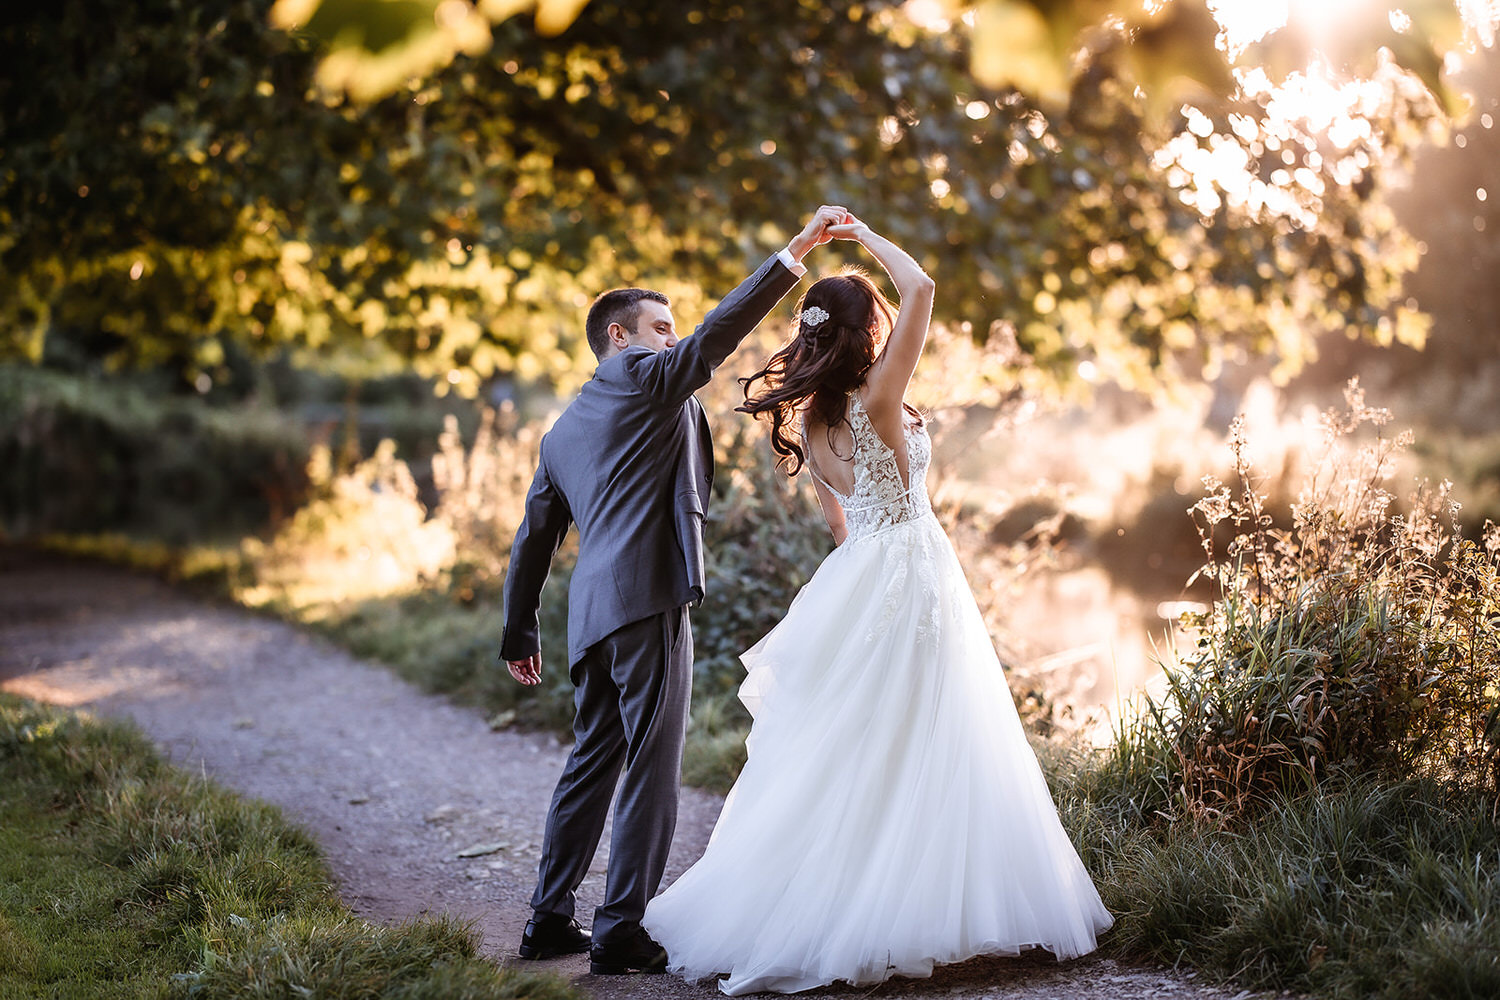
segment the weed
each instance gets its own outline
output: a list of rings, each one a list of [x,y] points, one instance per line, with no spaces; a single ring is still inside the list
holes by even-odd
[[[1310,473],[1287,526],[1278,527],[1258,490],[1242,432],[1233,434],[1236,485],[1208,482],[1208,496],[1194,507],[1215,599],[1209,611],[1188,621],[1200,633],[1196,648],[1166,664],[1168,690],[1122,723],[1111,748],[1044,753],[1062,814],[1118,923],[1106,946],[1121,955],[1196,966],[1255,989],[1290,989],[1331,997],[1500,996],[1500,828],[1496,820],[1497,677],[1500,673],[1500,532],[1487,523],[1480,543],[1463,538],[1447,486],[1417,488],[1403,513],[1384,487],[1392,458],[1409,442],[1381,436],[1355,450],[1343,446],[1352,433],[1387,422],[1351,383],[1343,412],[1325,416],[1328,451]]]
[[[1353,772],[1399,780],[1423,774],[1494,796],[1500,774],[1500,547],[1493,524],[1486,524],[1483,544],[1463,538],[1449,486],[1418,484],[1402,514],[1385,488],[1393,457],[1410,443],[1405,435],[1349,449],[1344,440],[1365,425],[1378,429],[1390,414],[1367,406],[1355,381],[1346,392],[1347,410],[1325,414],[1327,453],[1312,469],[1287,527],[1279,527],[1265,508],[1240,428],[1232,436],[1237,484],[1232,487],[1209,479],[1207,496],[1193,507],[1207,559],[1200,573],[1215,591],[1212,609],[1185,622],[1199,637],[1195,648],[1165,665],[1169,691],[1163,699],[1145,699],[1140,712],[1118,734],[1117,764],[1150,797],[1152,811],[1234,817],[1276,797],[1304,792]],[[1222,541],[1215,532],[1227,522],[1231,536]]]

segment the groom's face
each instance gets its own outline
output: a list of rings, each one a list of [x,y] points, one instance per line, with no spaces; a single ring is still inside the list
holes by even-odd
[[[641,346],[656,352],[675,346],[677,339],[672,313],[668,305],[649,299],[643,299],[638,304],[639,309],[634,330],[625,330],[622,326],[618,336],[624,338],[620,348],[632,346]],[[612,328],[612,338],[619,342]]]

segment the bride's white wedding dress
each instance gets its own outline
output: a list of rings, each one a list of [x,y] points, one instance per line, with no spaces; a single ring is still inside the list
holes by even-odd
[[[754,718],[746,767],[730,793],[704,856],[647,907],[643,925],[668,950],[670,970],[693,980],[727,973],[719,985],[726,994],[802,991],[839,980],[866,986],[894,976],[928,976],[935,965],[1040,946],[1064,959],[1090,952],[1111,919],[1062,826],[1020,722],[993,646],[951,544],[933,514],[924,481],[932,449],[924,426],[907,429],[910,488],[902,483],[894,453],[877,435],[856,393],[847,409],[854,440],[854,492],[840,499],[849,532],[794,600],[784,620],[742,657],[749,673],[739,693]]]

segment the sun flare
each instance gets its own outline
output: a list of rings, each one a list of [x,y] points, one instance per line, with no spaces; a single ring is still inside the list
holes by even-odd
[[[1210,8],[1225,34],[1225,42],[1230,52],[1236,52],[1285,26],[1293,16],[1315,43],[1333,38],[1352,21],[1379,8],[1378,0],[1233,0],[1211,0]]]
[[[1224,32],[1226,44],[1230,52],[1237,52],[1286,24],[1289,16],[1289,0],[1210,0],[1210,9]]]
[[[1209,0],[1209,7],[1224,33],[1224,44],[1232,55],[1289,23],[1293,18],[1315,44],[1332,40],[1361,17],[1386,16],[1395,30],[1405,33],[1412,25],[1412,16],[1399,5],[1385,0]],[[1500,0],[1453,0],[1465,24],[1486,47],[1493,43],[1500,16]]]

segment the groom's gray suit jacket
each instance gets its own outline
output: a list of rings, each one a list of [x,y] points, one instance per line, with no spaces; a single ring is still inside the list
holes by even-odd
[[[799,279],[777,256],[772,256],[713,309],[690,337],[659,353],[633,346],[603,361],[541,442],[541,459],[526,500],[524,521],[516,536],[504,587],[505,621],[500,654],[504,660],[522,660],[539,649],[539,603],[552,559],[573,522],[579,527],[579,554],[569,587],[568,636],[570,670],[591,646],[622,626],[701,600],[705,590],[702,526],[715,468],[709,425],[693,392],[709,382],[714,371]]]

